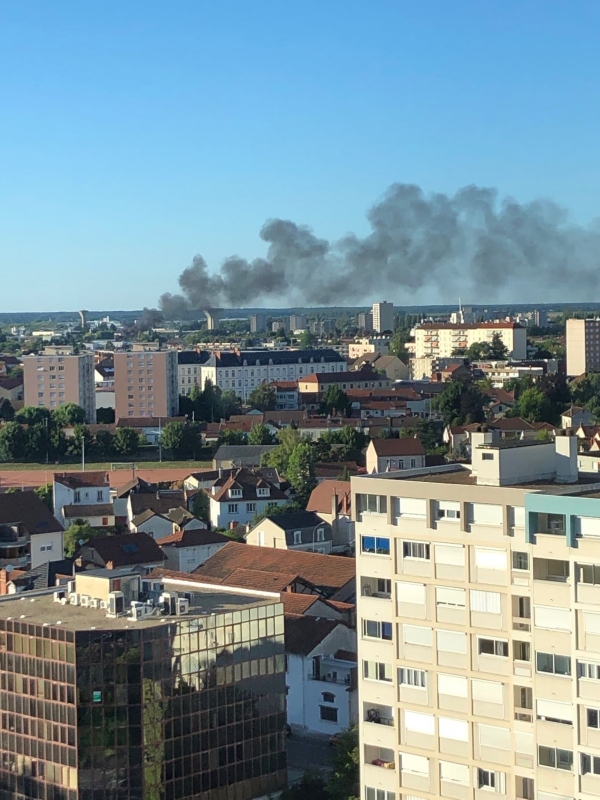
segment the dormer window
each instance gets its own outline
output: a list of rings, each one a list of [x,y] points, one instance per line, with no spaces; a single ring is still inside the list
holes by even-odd
[[[242,496],[242,490],[238,488],[231,488],[229,491],[229,496],[232,498],[241,498]]]
[[[257,489],[257,496],[266,497],[270,496],[270,489],[267,487],[260,487],[258,488]]]

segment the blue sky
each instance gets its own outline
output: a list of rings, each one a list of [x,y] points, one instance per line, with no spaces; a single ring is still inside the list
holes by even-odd
[[[568,208],[578,222],[587,223],[600,214],[600,79],[600,4],[595,0],[504,0],[499,3],[439,0],[325,0],[234,2],[107,0],[24,0],[0,5],[0,311],[129,308],[155,305],[160,292],[177,290],[177,274],[200,252],[214,269],[231,253],[253,258],[265,252],[257,233],[266,219],[278,216],[309,224],[318,235],[334,239],[350,231],[366,233],[365,210],[395,181],[420,184],[426,191],[452,192],[467,184],[491,185],[521,201],[549,196]],[[398,295],[396,303],[437,300],[424,290],[419,296]]]

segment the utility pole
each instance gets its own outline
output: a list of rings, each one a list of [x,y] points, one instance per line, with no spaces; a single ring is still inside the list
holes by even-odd
[[[86,471],[85,470],[85,438],[83,432],[82,434],[81,440],[82,446],[82,472]]]
[[[159,447],[159,462],[162,462],[162,420],[159,416],[159,437],[158,441]]]

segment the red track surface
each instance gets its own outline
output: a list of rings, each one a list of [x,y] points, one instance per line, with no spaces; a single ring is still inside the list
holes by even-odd
[[[0,470],[0,490],[10,487],[27,488],[36,487],[52,481],[53,472],[66,471],[78,472],[78,469],[51,467],[47,470],[8,470],[4,471]],[[192,471],[202,472],[210,470],[203,468],[193,470],[189,468],[167,468],[163,469],[140,469],[135,472],[136,477],[140,477],[150,482],[174,481],[183,479]],[[118,487],[132,479],[132,470],[114,470],[109,472],[111,486]]]

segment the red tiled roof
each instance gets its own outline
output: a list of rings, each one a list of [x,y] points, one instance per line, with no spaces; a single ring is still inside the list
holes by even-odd
[[[338,513],[345,514],[349,514],[351,509],[351,485],[349,481],[331,480],[324,480],[312,491],[306,507],[306,511],[312,511],[323,514],[331,514],[332,508],[333,495],[337,495],[337,505]]]
[[[405,437],[397,439],[373,439],[371,442],[378,456],[401,456],[424,455],[424,449],[421,442],[418,438],[410,437]]]
[[[54,481],[63,485],[71,489],[85,488],[103,486],[109,486],[109,477],[107,472],[101,471],[90,471],[86,472],[58,472],[54,473]]]
[[[194,528],[181,530],[157,540],[158,546],[173,546],[180,548],[199,546],[217,543],[227,543],[231,540],[226,536],[216,531],[211,531],[204,529]]]

